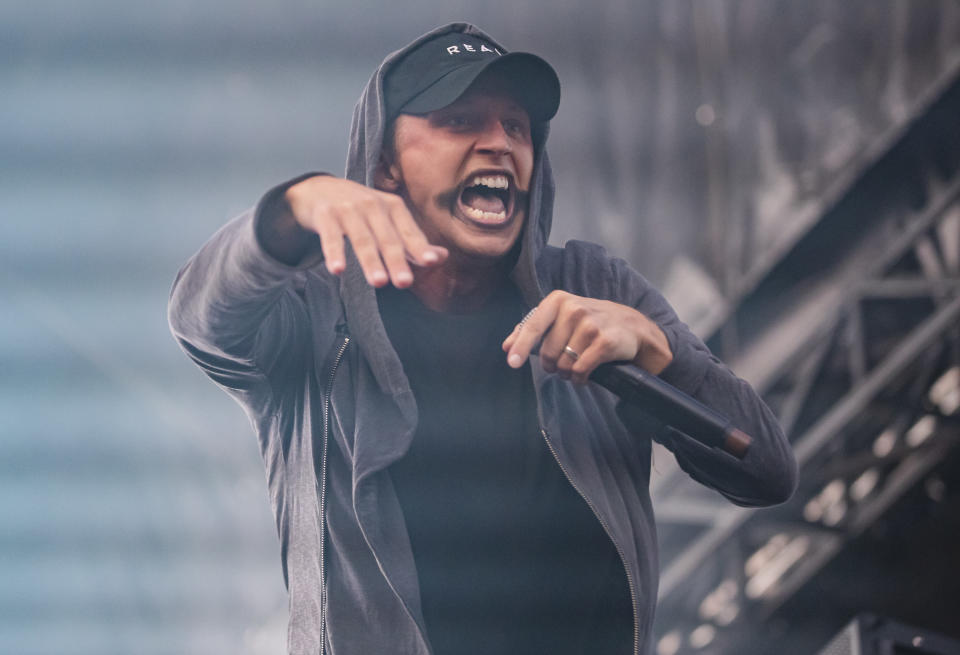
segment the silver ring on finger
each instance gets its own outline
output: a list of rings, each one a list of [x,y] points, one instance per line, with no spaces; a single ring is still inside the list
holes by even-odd
[[[563,353],[567,355],[574,361],[579,360],[580,354],[573,349],[568,345],[563,347]]]

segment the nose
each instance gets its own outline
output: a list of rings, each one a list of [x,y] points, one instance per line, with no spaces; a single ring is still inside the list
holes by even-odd
[[[491,118],[486,121],[482,130],[478,136],[476,147],[478,151],[485,153],[500,155],[511,153],[513,143],[502,122],[499,118]]]

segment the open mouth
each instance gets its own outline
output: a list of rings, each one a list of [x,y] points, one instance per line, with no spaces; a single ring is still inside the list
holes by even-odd
[[[498,227],[508,222],[512,216],[515,203],[515,189],[511,175],[500,172],[479,173],[473,175],[464,182],[458,199],[457,206],[463,216],[473,222],[483,226]]]

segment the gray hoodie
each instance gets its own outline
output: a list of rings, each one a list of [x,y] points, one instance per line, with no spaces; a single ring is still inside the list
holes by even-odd
[[[169,316],[173,333],[187,354],[243,406],[257,432],[281,544],[283,572],[289,595],[288,650],[296,655],[326,651],[335,655],[432,653],[421,613],[417,575],[403,516],[387,468],[408,449],[417,421],[417,407],[400,362],[384,330],[375,295],[349,248],[347,270],[336,278],[314,257],[292,268],[272,258],[257,241],[257,226],[290,183],[269,191],[258,205],[219,230],[180,271],[171,294]],[[648,421],[625,425],[615,412],[616,398],[596,385],[576,386],[543,371],[535,357],[531,362],[542,434],[557,463],[597,517],[622,558],[634,609],[634,652],[649,653],[658,574],[656,533],[648,489],[652,437],[667,445],[690,475],[743,506],[784,502],[796,486],[796,463],[776,420],[751,388],[722,365],[676,316],[662,296],[622,260],[609,257],[599,245],[571,241],[561,249],[547,245],[555,189],[545,148],[547,125],[534,128],[536,161],[521,251],[511,277],[530,307],[555,288],[630,305],[654,320],[666,334],[675,359],[660,377],[724,414],[755,438],[748,456],[741,462],[672,431],[654,430]],[[389,55],[371,79],[355,109],[346,177],[372,186],[384,131],[382,76],[407,48]],[[446,30],[487,36],[472,25],[452,24],[433,31],[407,47]]]

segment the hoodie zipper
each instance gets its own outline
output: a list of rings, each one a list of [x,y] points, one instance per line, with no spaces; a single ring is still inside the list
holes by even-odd
[[[330,409],[334,377],[350,340],[350,336],[345,336],[337,352],[330,371],[325,390],[323,410],[323,430],[320,477],[317,483],[318,487],[319,503],[318,515],[320,530],[320,578],[321,586],[320,629],[320,655],[325,654],[326,626],[326,612],[327,604],[325,544],[326,528],[325,519],[327,460],[328,443],[330,434]]]
[[[638,612],[636,602],[635,584],[627,563],[624,552],[612,533],[607,523],[600,515],[594,505],[581,489],[573,480],[569,473],[562,463],[554,447],[546,430],[541,427],[540,431],[554,459],[569,482],[586,503],[601,525],[616,549],[623,565],[627,580],[630,593],[633,616],[634,633],[633,638],[634,645],[633,650],[634,655],[639,655],[639,639]]]

